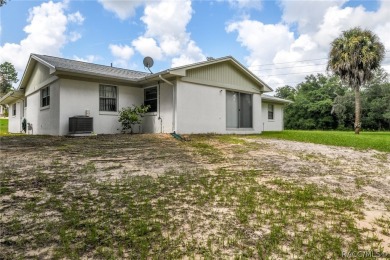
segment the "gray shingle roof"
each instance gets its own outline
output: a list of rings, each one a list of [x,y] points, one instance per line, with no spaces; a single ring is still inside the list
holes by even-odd
[[[125,69],[102,65],[84,62],[50,56],[45,55],[31,54],[34,56],[53,66],[57,70],[61,70],[94,75],[98,75],[106,77],[110,77],[136,81],[147,76],[151,74],[149,73],[143,72]]]

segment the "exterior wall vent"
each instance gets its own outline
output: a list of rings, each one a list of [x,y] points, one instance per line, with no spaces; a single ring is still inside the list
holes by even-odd
[[[69,133],[72,134],[89,134],[93,132],[93,117],[83,116],[75,116],[69,118]]]

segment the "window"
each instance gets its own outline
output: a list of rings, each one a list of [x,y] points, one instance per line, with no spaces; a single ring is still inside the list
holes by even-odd
[[[12,116],[16,116],[16,103],[12,105]]]
[[[26,109],[27,105],[27,96],[24,100],[24,106]]]
[[[50,105],[50,88],[49,86],[44,88],[41,91],[41,107],[46,107]]]
[[[144,89],[144,104],[145,106],[149,105],[150,107],[148,111],[149,112],[157,112],[157,101],[158,103],[157,96],[157,87],[151,87],[153,88],[148,88]]]
[[[227,119],[226,124],[227,128],[253,128],[252,121],[252,95],[250,94],[235,92],[230,91],[226,91],[226,107]]]
[[[99,98],[99,110],[102,111],[113,111],[113,112],[117,111],[117,87],[115,86],[104,85],[100,85]]]
[[[274,118],[274,105],[270,104],[268,104],[268,118],[269,120],[273,120]]]

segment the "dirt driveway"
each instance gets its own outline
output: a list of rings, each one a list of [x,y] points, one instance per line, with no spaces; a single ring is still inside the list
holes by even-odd
[[[51,258],[72,257],[117,257],[132,258],[157,256],[168,257],[227,257],[270,258],[311,256],[337,257],[346,250],[373,250],[380,253],[390,252],[390,154],[376,151],[358,151],[354,149],[262,138],[258,136],[231,136],[197,135],[187,137],[190,141],[181,142],[168,135],[105,135],[91,138],[37,137],[25,136],[1,137],[0,160],[1,174],[0,199],[1,249],[0,258],[27,257]],[[140,225],[146,225],[144,232],[129,235],[126,231],[142,229]],[[105,215],[109,209],[118,215]],[[313,244],[320,245],[313,249]]]

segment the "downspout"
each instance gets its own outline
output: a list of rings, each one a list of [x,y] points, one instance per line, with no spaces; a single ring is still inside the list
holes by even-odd
[[[172,86],[173,86],[175,85],[164,78],[160,75],[159,74],[159,78],[166,83]]]
[[[160,81],[158,81],[158,120],[160,120],[160,133],[164,132],[163,131],[162,126],[161,109],[161,103],[160,92],[161,90]]]
[[[173,83],[167,80],[161,76],[161,75],[160,73],[159,77],[161,80],[168,84],[172,86],[172,99],[173,105],[172,122],[172,132],[176,131],[175,130],[175,111],[176,113],[175,108],[175,91],[174,87],[175,87]]]

